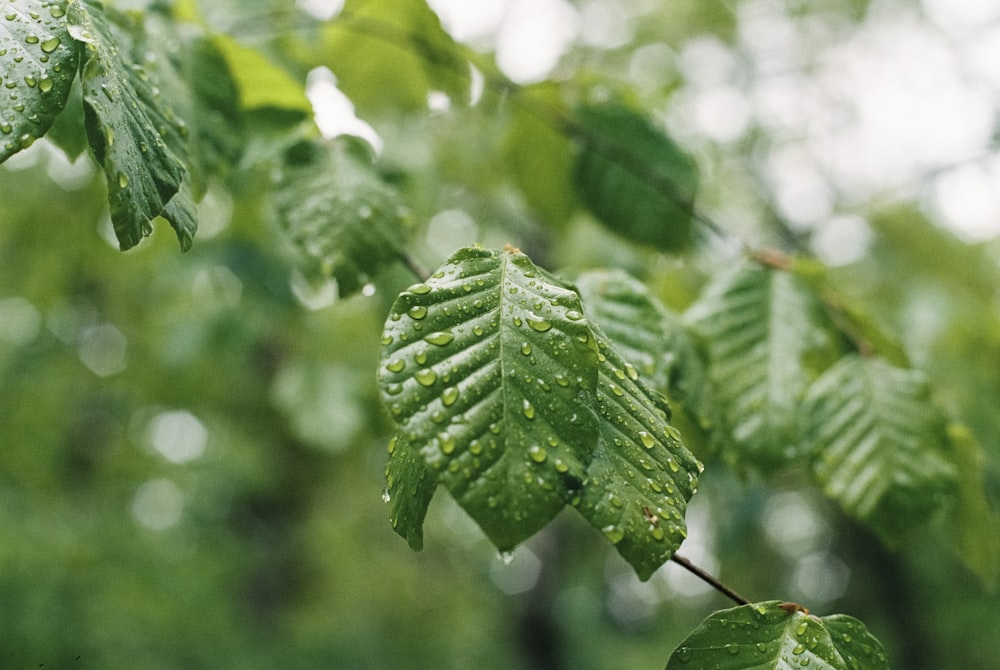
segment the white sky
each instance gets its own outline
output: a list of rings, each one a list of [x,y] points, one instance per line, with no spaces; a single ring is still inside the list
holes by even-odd
[[[780,212],[796,228],[820,227],[831,222],[839,233],[816,237],[827,240],[816,251],[829,262],[849,262],[853,257],[837,245],[864,253],[865,224],[834,211],[837,204],[860,204],[877,197],[915,198],[967,240],[985,239],[1000,234],[1000,160],[990,148],[1000,120],[1000,0],[922,0],[923,13],[905,0],[875,0],[862,26],[841,25],[820,13],[805,19],[789,20],[778,0],[743,0],[737,7],[740,30],[735,50],[712,37],[694,36],[676,53],[665,45],[644,45],[633,54],[630,70],[635,86],[662,86],[670,69],[679,67],[686,82],[664,113],[672,131],[722,144],[740,140],[753,123],[768,128],[778,145],[763,161]],[[637,0],[624,4],[610,0],[590,0],[575,6],[564,0],[428,0],[448,30],[460,41],[495,50],[498,66],[515,81],[526,83],[546,79],[574,41],[606,47],[627,43],[631,36],[629,9],[657,6],[652,0]],[[338,7],[340,0],[303,0],[303,4]],[[316,79],[329,96],[334,83],[325,76]]]

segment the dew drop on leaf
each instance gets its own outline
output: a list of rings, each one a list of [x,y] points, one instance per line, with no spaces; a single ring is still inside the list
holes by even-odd
[[[453,386],[445,388],[442,392],[441,397],[442,404],[446,407],[452,406],[457,400],[459,396],[459,389]]]
[[[437,373],[433,370],[428,368],[424,368],[417,371],[414,376],[418,383],[426,387],[433,385],[437,379]]]
[[[386,364],[386,369],[392,372],[396,373],[400,372],[404,370],[406,364],[403,359],[393,359]]]
[[[527,320],[529,327],[537,332],[546,332],[552,328],[552,324],[548,321],[537,317],[529,317]]]
[[[640,440],[645,448],[650,449],[655,446],[655,440],[651,434],[646,431],[639,431],[638,435],[639,435]]]
[[[454,336],[452,333],[444,331],[439,331],[430,334],[424,337],[424,340],[432,344],[439,346],[444,346],[450,343],[454,340]]]
[[[530,343],[524,342],[520,347],[521,353],[527,356],[532,353],[532,348]]]
[[[411,318],[415,319],[420,320],[426,317],[427,313],[427,308],[421,305],[415,305],[409,309],[407,313]]]
[[[535,409],[533,405],[526,399],[524,399],[522,409],[524,415],[526,419],[533,420],[535,417]]]
[[[423,283],[419,283],[411,286],[407,289],[410,292],[419,295],[423,295],[428,293],[432,290],[429,286]]]
[[[529,448],[529,455],[532,460],[537,463],[542,463],[546,461],[547,457],[547,453],[545,449],[537,445],[534,445]]]

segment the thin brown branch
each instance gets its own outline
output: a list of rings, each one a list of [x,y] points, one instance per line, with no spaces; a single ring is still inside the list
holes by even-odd
[[[742,606],[751,602],[732,589],[724,584],[718,579],[701,568],[695,565],[688,559],[675,553],[670,560],[676,563],[707,583],[715,589]]]

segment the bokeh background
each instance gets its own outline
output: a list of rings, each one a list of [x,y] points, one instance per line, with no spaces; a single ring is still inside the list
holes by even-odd
[[[413,280],[404,267],[393,268],[349,299],[303,276],[272,218],[265,171],[247,164],[214,183],[202,204],[195,248],[182,255],[166,225],[130,253],[118,252],[110,227],[102,178],[89,154],[72,161],[44,139],[0,167],[0,668],[659,668],[698,621],[729,602],[671,564],[642,584],[598,533],[568,514],[510,555],[500,556],[442,490],[428,515],[425,550],[415,554],[391,530],[381,495],[390,424],[376,397],[375,374],[380,326],[396,293]],[[578,90],[589,98],[623,94],[697,157],[702,173],[701,207],[724,228],[754,244],[807,249],[831,267],[841,286],[897,331],[914,362],[929,372],[938,400],[968,424],[987,454],[980,478],[1000,508],[1000,267],[1000,5],[989,0],[431,0],[446,29],[520,85]],[[646,280],[669,306],[683,310],[732,244],[712,239],[686,257],[669,257],[630,245],[583,215],[554,179],[526,199],[509,146],[513,108],[474,75],[471,99],[457,100],[406,77],[418,55],[371,37],[349,55],[326,42],[323,22],[337,23],[340,5],[320,0],[244,2],[190,4],[213,29],[259,51],[303,84],[324,134],[357,133],[377,148],[381,169],[396,178],[417,228],[414,255],[429,268],[468,242],[517,244],[550,269],[621,265]],[[753,600],[795,599],[817,612],[857,615],[886,644],[894,668],[1000,668],[995,562],[969,560],[939,517],[893,550],[837,513],[800,473],[739,478],[705,453],[708,466],[687,518],[691,533],[681,552]],[[340,86],[362,67],[391,74],[345,93]]]

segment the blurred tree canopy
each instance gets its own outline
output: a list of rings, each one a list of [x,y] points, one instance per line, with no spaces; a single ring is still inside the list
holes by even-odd
[[[999,73],[988,65],[998,17],[929,0],[525,1],[467,3],[415,0],[216,2],[11,0],[0,19],[0,477],[0,666],[14,668],[660,668],[706,616],[732,603],[672,563],[658,568],[670,553],[605,520],[611,507],[579,490],[595,473],[573,480],[526,533],[489,521],[445,474],[428,510],[399,510],[400,484],[386,482],[387,445],[402,435],[392,404],[397,339],[415,331],[383,325],[445,289],[435,270],[488,262],[578,306],[554,314],[565,321],[585,311],[598,347],[578,355],[593,366],[595,429],[610,436],[616,391],[627,388],[657,427],[663,393],[673,409],[663,462],[693,473],[683,500],[658,517],[640,501],[630,509],[657,541],[672,530],[683,554],[756,602],[800,601],[835,631],[837,611],[861,618],[897,668],[998,667],[994,619],[1000,607],[1000,277],[996,194]],[[423,421],[429,401],[414,394],[408,415]],[[710,619],[685,645],[730,620]],[[431,321],[462,326],[431,304]],[[450,456],[444,437],[430,433],[426,442]],[[913,89],[925,108],[896,104]],[[398,472],[424,472],[407,460]]]

